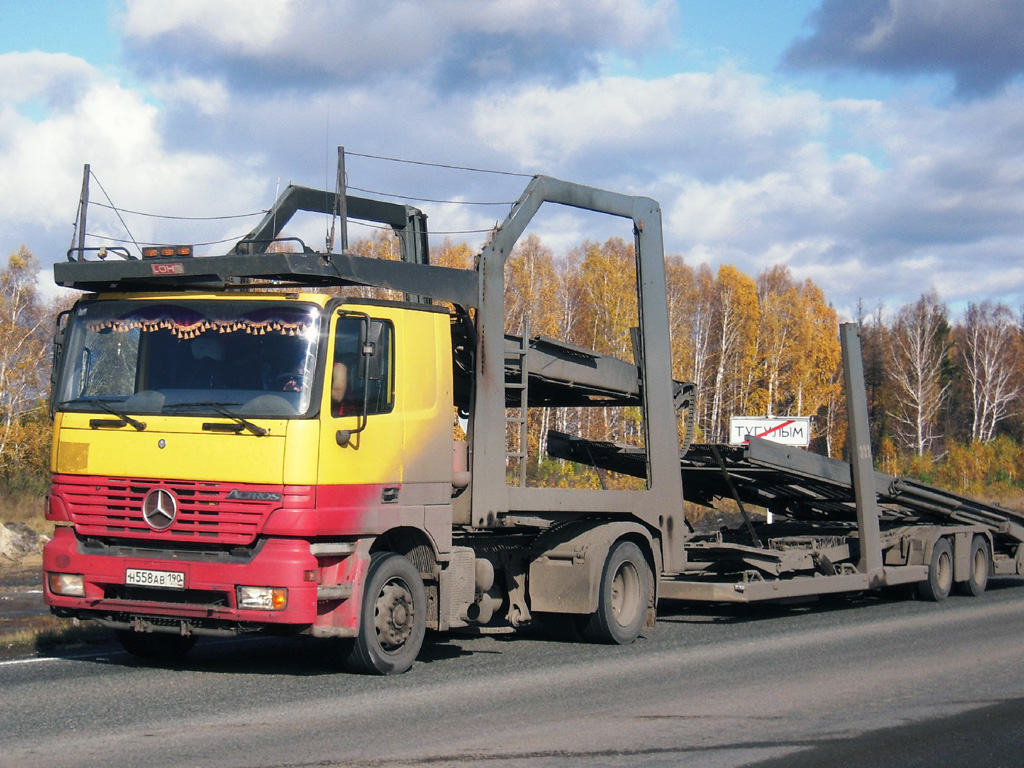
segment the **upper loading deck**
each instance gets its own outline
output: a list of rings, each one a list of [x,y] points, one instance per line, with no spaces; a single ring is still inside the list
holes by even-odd
[[[850,463],[789,446],[780,445],[761,438],[752,438],[747,446],[695,444],[679,459],[686,501],[709,506],[715,498],[730,498],[735,494],[745,504],[761,507],[787,520],[855,524],[856,510]],[[981,525],[996,535],[1024,543],[1024,514],[915,481],[876,471],[874,475],[874,490],[882,521],[889,524],[925,523]],[[552,432],[547,439],[550,455],[642,478],[644,471],[643,454],[635,448],[612,443],[589,441]]]

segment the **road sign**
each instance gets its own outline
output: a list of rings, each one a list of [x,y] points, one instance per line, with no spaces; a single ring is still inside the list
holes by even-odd
[[[745,444],[751,436],[759,437],[786,445],[805,447],[809,446],[811,433],[810,417],[732,417],[730,421],[729,443],[733,445]]]

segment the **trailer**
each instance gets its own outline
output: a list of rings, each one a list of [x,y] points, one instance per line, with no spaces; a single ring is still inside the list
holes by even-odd
[[[872,470],[858,329],[854,323],[840,326],[851,434],[862,439],[852,464],[755,437],[742,446],[705,444],[688,446],[679,459],[686,500],[712,508],[718,499],[732,499],[743,517],[745,525],[713,533],[691,534],[686,545],[687,565],[683,572],[663,577],[660,596],[679,600],[739,603],[794,599],[912,584],[920,597],[937,601],[945,599],[956,585],[962,593],[976,596],[984,592],[990,575],[1024,575],[1024,514],[988,504],[910,479]],[[633,447],[554,434],[548,435],[548,450],[553,456],[639,477],[642,461]],[[771,512],[772,522],[749,515],[748,505]]]
[[[126,649],[141,657],[185,655],[198,637],[247,633],[306,634],[336,641],[339,660],[355,671],[392,675],[411,668],[427,630],[509,631],[537,621],[565,626],[589,642],[628,643],[654,624],[661,599],[738,602],[803,598],[908,584],[937,601],[955,587],[980,595],[992,574],[1021,574],[1024,521],[1020,515],[872,470],[856,328],[843,326],[853,465],[754,439],[747,447],[692,444],[694,385],[672,380],[660,208],[655,201],[540,176],[534,178],[468,270],[430,265],[425,215],[416,208],[334,192],[290,186],[256,228],[224,255],[197,257],[189,246],[158,247],[140,258],[122,249],[87,249],[82,239],[54,269],[57,284],[89,292],[58,321],[51,407],[55,425],[48,516],[57,530],[44,552],[45,598],[57,615],[92,620],[113,629]],[[616,359],[554,338],[506,332],[505,263],[529,223],[543,205],[562,205],[625,219],[634,233],[638,315],[631,360]],[[637,446],[549,433],[548,454],[638,478],[627,490],[531,487],[525,480],[526,426],[530,408],[636,408],[641,427]],[[307,248],[282,252],[280,232],[297,210],[352,217],[391,227],[401,243],[399,261]],[[710,505],[721,497],[771,510],[778,521],[768,526],[748,516],[742,529],[698,535],[686,522],[684,500]],[[321,288],[390,288],[402,301],[332,295]],[[466,421],[465,440],[455,437],[455,419]],[[79,232],[85,232],[84,189]]]

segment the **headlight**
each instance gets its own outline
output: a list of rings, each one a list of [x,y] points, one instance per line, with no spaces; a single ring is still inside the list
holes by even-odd
[[[248,609],[274,611],[284,610],[287,606],[287,588],[281,588],[243,586],[237,586],[236,591],[237,608],[242,609]]]
[[[47,573],[47,581],[50,592],[56,595],[76,597],[85,597],[84,576],[79,574]]]

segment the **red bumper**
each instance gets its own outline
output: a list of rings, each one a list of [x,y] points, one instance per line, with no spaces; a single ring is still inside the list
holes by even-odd
[[[44,548],[44,569],[46,573],[81,574],[84,578],[85,597],[72,597],[52,593],[47,579],[45,601],[59,612],[84,618],[104,618],[121,622],[137,617],[162,617],[221,629],[242,624],[302,628],[311,626],[317,619],[318,564],[307,541],[270,538],[251,555],[236,563],[226,554],[217,560],[181,552],[166,557],[148,557],[120,552],[87,552],[69,527],[57,527],[54,538]],[[284,588],[288,590],[286,606],[280,610],[259,610],[238,608],[236,590],[238,586]],[[134,587],[126,584],[126,574],[129,569],[183,574],[184,588]]]

